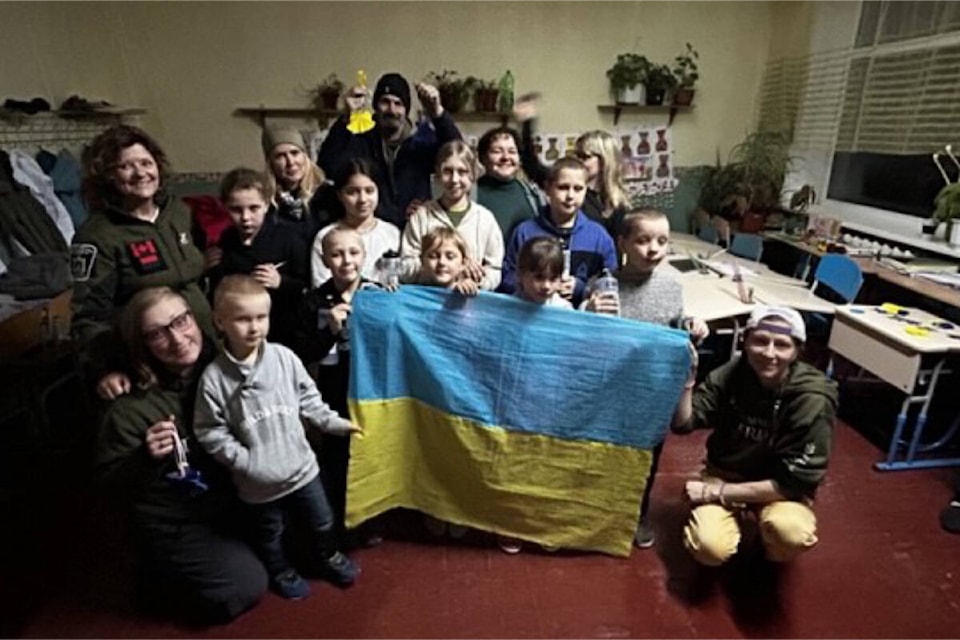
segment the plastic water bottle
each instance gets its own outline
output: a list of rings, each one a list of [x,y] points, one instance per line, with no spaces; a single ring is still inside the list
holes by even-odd
[[[514,79],[510,70],[507,70],[498,83],[499,96],[498,97],[498,111],[501,113],[511,113],[514,102]]]
[[[387,287],[392,288],[398,287],[400,283],[400,275],[402,267],[402,260],[400,255],[396,250],[390,249],[383,254],[380,260],[381,284]]]
[[[619,282],[608,269],[604,269],[596,279],[592,289],[602,297],[611,297],[617,301],[617,308],[616,315],[620,316],[619,301]]]

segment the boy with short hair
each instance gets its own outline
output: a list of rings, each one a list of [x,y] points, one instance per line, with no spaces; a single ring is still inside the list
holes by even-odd
[[[584,304],[584,309],[601,313],[618,314],[625,318],[680,328],[688,330],[694,343],[699,343],[710,333],[707,325],[698,319],[684,317],[682,289],[680,283],[671,275],[658,268],[668,255],[670,231],[669,219],[663,212],[650,208],[640,208],[627,213],[620,222],[617,237],[617,247],[624,258],[624,265],[615,273],[619,286],[619,295],[591,292]],[[648,518],[649,503],[663,443],[654,448],[650,471],[641,503],[641,513],[634,539],[637,548],[648,548],[654,545],[655,535]],[[686,420],[687,416],[679,408],[674,417],[675,422]],[[692,388],[695,379],[691,376],[687,383],[687,389]]]
[[[233,225],[222,234],[219,244],[219,262],[210,269],[211,291],[215,291],[222,277],[233,274],[249,274],[267,289],[271,297],[270,340],[291,346],[296,328],[295,318],[300,299],[308,284],[307,248],[299,235],[289,226],[278,223],[276,213],[270,205],[273,194],[270,181],[260,172],[244,167],[238,167],[229,172],[221,181],[220,196]]]
[[[363,277],[362,272],[366,257],[364,241],[359,232],[348,227],[334,226],[321,240],[322,262],[332,275],[317,288],[306,293],[301,304],[300,328],[298,336],[299,352],[307,363],[319,362],[315,372],[317,385],[329,405],[343,418],[349,418],[347,399],[349,376],[349,335],[347,324],[353,298],[357,291],[366,288],[381,288],[377,284]],[[343,527],[349,458],[350,439],[324,434],[320,448],[321,476],[327,496],[339,528]],[[359,539],[364,546],[372,546],[379,542],[379,533],[368,527],[360,530]]]
[[[240,498],[252,507],[257,525],[257,550],[269,573],[272,586],[281,596],[295,600],[309,595],[309,585],[289,563],[281,546],[285,513],[306,523],[320,556],[319,572],[324,578],[343,588],[353,583],[359,570],[337,547],[334,518],[319,479],[319,465],[305,435],[303,421],[329,433],[347,434],[361,430],[326,405],[297,355],[284,346],[267,342],[271,301],[266,289],[251,276],[234,275],[225,277],[214,294],[214,323],[224,336],[224,349],[202,374],[197,394],[194,424],[197,439],[207,452],[230,470]]]
[[[517,260],[520,249],[531,237],[550,236],[560,239],[569,266],[565,271],[560,293],[577,308],[583,298],[587,281],[606,267],[611,271],[617,269],[617,256],[613,240],[601,224],[588,218],[581,210],[587,190],[587,172],[582,162],[574,158],[567,157],[557,160],[550,168],[546,182],[548,206],[541,210],[537,218],[523,221],[515,229],[504,256],[500,292],[514,293],[517,286]]]

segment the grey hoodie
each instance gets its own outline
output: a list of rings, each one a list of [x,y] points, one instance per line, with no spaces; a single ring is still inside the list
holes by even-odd
[[[230,470],[240,498],[247,503],[264,503],[278,499],[303,487],[318,475],[319,465],[305,435],[304,423],[309,423],[328,433],[347,434],[351,423],[339,417],[322,399],[315,384],[297,356],[285,346],[264,342],[255,364],[245,365],[222,351],[202,374],[196,400],[194,431],[199,442],[208,453]]]

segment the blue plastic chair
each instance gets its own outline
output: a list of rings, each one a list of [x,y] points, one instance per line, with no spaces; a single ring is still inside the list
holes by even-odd
[[[855,299],[863,283],[863,275],[860,267],[854,260],[843,254],[828,253],[822,256],[814,274],[814,281],[811,288],[815,291],[820,284],[824,285],[840,297],[844,303],[850,303]]]
[[[757,261],[759,261],[763,250],[763,239],[759,234],[737,233],[733,236],[728,252],[732,255]]]
[[[719,239],[719,235],[716,228],[711,225],[701,227],[697,232],[697,236],[702,240],[711,244],[717,244]]]

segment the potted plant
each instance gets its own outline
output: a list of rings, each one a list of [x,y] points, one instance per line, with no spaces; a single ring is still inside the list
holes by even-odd
[[[651,64],[647,72],[644,80],[644,84],[646,88],[646,105],[662,105],[665,99],[666,93],[675,86],[676,80],[669,66],[662,64]]]
[[[616,96],[616,102],[620,104],[639,104],[643,99],[643,83],[651,64],[645,56],[634,53],[624,53],[618,55],[615,63],[606,73],[609,80],[612,93]]]
[[[316,108],[322,110],[336,110],[337,106],[337,102],[344,89],[344,84],[338,77],[336,73],[331,73],[322,81],[318,85],[313,92],[313,101]]]
[[[960,224],[957,223],[957,219],[960,215],[960,182],[947,184],[940,190],[934,200],[935,206],[933,217],[937,221],[946,223],[946,231],[944,236],[948,243],[954,246],[960,246]]]
[[[712,215],[718,215],[725,219],[738,221],[743,231],[758,231],[763,228],[767,215],[780,208],[780,200],[784,182],[791,161],[788,151],[789,145],[785,135],[772,132],[753,132],[731,150],[730,161],[722,167],[719,163],[707,173],[700,197],[700,206]]]
[[[699,78],[697,62],[699,58],[698,52],[687,42],[683,53],[675,57],[674,65],[672,72],[676,82],[676,87],[673,93],[672,104],[679,106],[687,106],[691,104],[695,93],[695,86]]]
[[[477,81],[474,77],[460,78],[457,71],[444,69],[440,74],[432,70],[427,77],[429,82],[435,85],[439,92],[442,104],[446,110],[453,114],[461,112],[466,104]]]
[[[489,113],[497,111],[498,100],[500,92],[498,86],[498,80],[493,80],[487,81],[476,79],[474,85],[473,101],[474,105],[474,109],[478,112]]]

